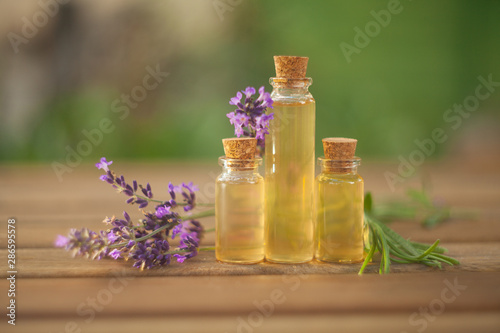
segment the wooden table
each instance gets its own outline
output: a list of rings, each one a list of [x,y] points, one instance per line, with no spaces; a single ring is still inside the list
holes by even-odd
[[[393,223],[392,227],[403,235],[417,241],[431,242],[439,238],[450,254],[462,262],[460,266],[438,270],[419,265],[393,265],[389,275],[377,275],[377,263],[370,264],[364,277],[356,275],[360,265],[341,265],[313,263],[298,265],[280,265],[267,263],[245,266],[216,263],[213,252],[204,253],[185,263],[141,272],[125,262],[112,260],[92,261],[81,258],[72,259],[68,253],[52,246],[56,234],[66,234],[69,228],[86,226],[94,230],[104,229],[102,221],[105,216],[120,215],[124,209],[139,218],[136,208],[125,205],[125,196],[116,194],[110,186],[98,180],[100,172],[90,165],[81,165],[58,181],[50,165],[30,166],[0,165],[0,254],[1,293],[3,308],[0,332],[139,332],[154,331],[189,332],[480,332],[500,332],[500,167],[448,161],[428,164],[420,171],[433,182],[433,195],[446,200],[451,206],[476,211],[476,218],[449,221],[431,230],[424,229],[417,223],[401,221]],[[114,170],[130,179],[151,183],[156,197],[165,197],[168,182],[193,181],[200,186],[200,200],[207,202],[214,201],[213,182],[220,169],[215,163],[183,163],[131,164],[115,161]],[[383,175],[387,171],[396,171],[397,165],[383,163],[365,162],[359,172],[364,176],[367,190],[372,191],[376,201],[400,195],[407,188],[415,185],[415,180],[408,180],[391,193]],[[7,218],[16,219],[16,327],[8,325],[5,314],[9,288],[7,260]],[[212,233],[203,240],[205,245],[214,244]],[[204,220],[207,227],[213,227],[213,217]]]

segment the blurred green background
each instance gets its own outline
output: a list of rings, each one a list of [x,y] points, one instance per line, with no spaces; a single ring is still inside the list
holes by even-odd
[[[84,162],[93,162],[102,155],[112,159],[205,159],[214,161],[223,154],[221,138],[233,136],[233,129],[224,115],[234,109],[227,103],[235,92],[249,86],[264,86],[270,92],[269,77],[274,75],[273,55],[282,54],[310,57],[308,73],[314,80],[310,90],[317,102],[317,154],[321,154],[321,137],[342,136],[359,138],[358,153],[362,157],[392,159],[415,149],[414,140],[428,138],[435,127],[443,128],[451,139],[437,147],[438,154],[460,152],[463,142],[485,134],[497,141],[500,130],[500,90],[480,103],[478,110],[470,114],[455,131],[442,119],[445,111],[474,93],[480,75],[500,82],[500,1],[401,1],[399,13],[391,15],[391,21],[370,39],[369,44],[353,54],[349,63],[340,48],[342,42],[355,46],[356,27],[364,31],[367,24],[375,20],[370,11],[386,10],[390,1],[258,1],[254,0],[158,1],[85,1],[74,0],[65,5],[43,9],[38,1],[3,2],[0,6],[2,40],[0,58],[0,161],[64,162],[69,148],[78,150],[78,144],[87,139],[82,131],[98,129],[102,118],[109,118],[114,129],[81,156]],[[142,85],[149,68],[157,67],[169,75],[124,117],[125,112],[115,112],[121,96]],[[15,35],[25,38],[14,47]],[[35,25],[35,33],[26,27],[28,21]],[[48,16],[45,23],[41,10]]]

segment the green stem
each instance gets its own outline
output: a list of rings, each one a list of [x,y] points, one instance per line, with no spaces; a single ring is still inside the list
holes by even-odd
[[[370,238],[371,242],[368,254],[359,272],[360,276],[362,274],[373,254],[378,250],[382,255],[379,273],[389,273],[390,266],[390,262],[403,263],[417,263],[429,266],[437,267],[441,268],[441,263],[445,263],[451,265],[458,265],[459,261],[441,254],[447,250],[438,246],[439,240],[435,241],[432,245],[414,242],[411,242],[404,238],[386,225],[381,221],[370,214],[365,213],[365,221],[370,229]]]
[[[156,234],[164,230],[172,225],[172,223],[170,223],[163,226],[144,236],[139,238],[135,239],[135,242],[140,242],[147,239]],[[127,245],[128,243],[129,242],[124,242],[122,243],[109,245],[108,248],[116,248]]]
[[[358,275],[362,275],[366,267],[372,258],[375,252],[375,247],[372,243],[372,245],[364,261],[358,274]]]

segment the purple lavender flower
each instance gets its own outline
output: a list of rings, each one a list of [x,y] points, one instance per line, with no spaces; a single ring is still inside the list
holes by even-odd
[[[168,190],[169,188],[169,193],[173,201],[174,199],[175,201],[176,194],[177,193],[175,192],[180,193],[182,190],[180,186],[175,186],[170,182],[169,181]]]
[[[98,169],[102,169],[108,172],[109,170],[108,166],[112,164],[114,162],[112,161],[107,162],[106,158],[104,157],[103,156],[100,160],[100,162],[95,164],[95,165]]]
[[[81,230],[71,229],[68,237],[60,236],[60,234],[56,240],[56,246],[63,247],[68,251],[72,252],[74,256],[79,255],[90,257],[93,259],[102,259],[107,253],[107,245],[108,243],[107,236],[104,231],[99,234],[86,228],[82,228]]]
[[[69,238],[61,235],[58,235],[55,240],[54,245],[57,247],[61,247],[61,248],[66,246],[69,242],[70,241]]]
[[[172,229],[172,239],[175,239],[176,235],[178,234],[182,231],[183,227],[183,226],[182,222],[181,222]]]
[[[200,223],[195,220],[189,220],[179,223],[172,231],[172,239],[174,239],[177,234],[180,234],[180,241],[178,249],[186,251],[181,255],[174,255],[177,259],[178,262],[184,262],[184,260],[191,258],[197,255],[198,251],[199,243],[203,236],[204,230]]]
[[[265,114],[266,108],[273,108],[273,101],[269,93],[265,92],[264,86],[259,88],[259,97],[254,100],[253,96],[256,91],[254,87],[247,87],[244,91],[238,92],[235,97],[231,98],[229,104],[237,107],[238,109],[225,115],[229,118],[231,124],[235,127],[235,134],[237,137],[244,136],[256,137],[258,141],[258,145],[262,154],[265,146],[265,135],[268,134],[269,122],[273,117],[273,113]],[[242,101],[243,93],[245,97],[244,101]]]
[[[250,87],[248,87],[243,91],[242,91],[248,99],[249,96],[250,97],[256,93],[256,92],[255,88],[248,86]],[[263,86],[262,89],[264,88]]]
[[[127,204],[137,204],[140,209],[144,209],[152,202],[158,202],[158,200],[153,200],[152,186],[148,183],[144,186],[139,184],[134,179],[131,185],[127,183],[123,175],[118,177],[115,173],[107,168],[107,166],[113,162],[107,162],[105,157],[103,157],[100,163],[95,164],[103,168],[106,166],[106,174],[100,176],[100,179],[107,182],[117,189],[117,192],[123,193],[128,197],[126,201]],[[169,182],[168,189],[171,199],[163,202],[162,206],[175,208],[177,206],[176,197],[178,193],[182,194],[185,202],[184,209],[186,212],[192,210],[195,206],[195,197],[193,193],[199,189],[191,183],[188,187],[182,185],[176,186]],[[185,193],[185,189],[189,191],[189,193]]]
[[[125,211],[124,210],[123,215],[126,221],[130,223],[131,220],[129,214]]]
[[[139,204],[139,208],[141,209],[147,207],[148,205],[148,201],[144,199],[137,199],[136,198],[135,203]]]
[[[160,218],[160,219],[167,215],[169,215],[171,214],[170,209],[172,209],[168,206],[158,206],[155,213],[156,215],[156,217]]]
[[[183,182],[182,185],[182,187],[187,189],[192,193],[196,191],[200,191],[199,190],[198,186],[193,184],[193,182],[190,182],[187,184]]]
[[[107,167],[112,164],[103,157],[96,165],[99,169],[103,169],[106,173],[99,178],[109,183],[119,192],[128,196],[127,203],[139,205],[140,209],[147,207],[149,203],[157,203],[153,212],[142,211],[145,217],[135,226],[127,212],[123,212],[124,219],[119,219],[114,216],[110,218],[106,217],[103,222],[109,226],[108,230],[97,233],[85,228],[80,230],[71,229],[67,237],[58,235],[54,243],[56,247],[61,247],[73,252],[73,255],[83,255],[97,260],[107,256],[113,259],[126,258],[134,259],[134,266],[143,269],[156,267],[170,263],[172,254],[182,252],[182,258],[176,258],[180,262],[195,256],[198,251],[199,243],[203,233],[203,229],[198,221],[182,221],[180,215],[174,209],[178,207],[176,197],[179,193],[183,199],[183,207],[186,212],[192,210],[195,206],[196,197],[195,192],[200,189],[191,182],[175,186],[169,182],[168,189],[171,199],[164,201],[154,200],[151,185],[142,186],[133,179],[132,184],[128,184],[124,176],[118,176]],[[180,233],[180,245],[175,251],[169,251],[170,246],[167,240],[172,230],[173,238]],[[246,94],[253,92],[247,89]]]
[[[251,118],[250,116],[244,113],[239,112],[237,113],[232,112],[225,115],[230,119],[230,123],[236,127],[236,126],[243,127],[247,127]]]
[[[187,212],[193,209],[194,209],[195,205],[196,197],[194,192],[199,190],[199,188],[191,182],[187,184],[183,182],[181,185],[182,192],[181,193],[184,199],[185,204],[184,209],[185,212]]]
[[[229,104],[237,106],[242,105],[241,103],[242,93],[238,91],[235,97],[231,98]]]
[[[268,128],[258,128],[256,132],[256,138],[259,140],[265,140],[265,135],[269,133],[267,129]]]
[[[133,267],[144,269],[144,268],[149,269],[158,266],[169,264],[171,259],[171,254],[168,253],[169,248],[169,244],[167,240],[156,240],[151,242],[145,243],[137,243],[134,249],[131,251],[129,256],[135,261]]]
[[[180,254],[174,254],[174,258],[175,257],[177,258],[177,262],[182,263],[187,259],[187,257]]]
[[[116,240],[118,240],[119,236],[118,238],[115,233],[112,231],[107,234],[107,237],[109,244],[113,244]]]
[[[265,92],[264,86],[263,86],[259,88],[259,93],[260,95],[256,102],[261,102],[261,107],[268,107],[273,108],[272,105],[273,105],[273,101],[269,93]]]
[[[108,255],[110,257],[116,260],[117,259],[119,259],[121,257],[122,253],[120,250],[116,249],[112,250]]]
[[[263,114],[260,116],[255,118],[256,123],[257,127],[266,128],[270,127],[269,126],[269,122],[274,118],[274,114],[272,113],[268,115],[267,114]]]

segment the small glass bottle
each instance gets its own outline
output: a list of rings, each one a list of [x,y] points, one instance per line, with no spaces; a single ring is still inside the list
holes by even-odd
[[[321,167],[321,172],[316,178],[316,189],[315,193],[316,203],[316,245],[315,258],[320,261],[343,263],[356,263],[364,260],[364,249],[363,245],[364,235],[364,182],[362,178],[357,172],[357,168],[360,164],[361,159],[354,156],[357,140],[344,138],[325,138],[323,142],[325,157],[318,158],[318,163]]]
[[[270,79],[273,89],[272,94],[274,119],[270,122],[269,133],[266,137],[265,144],[266,213],[266,260],[279,263],[300,263],[307,262],[313,259],[314,251],[314,222],[313,211],[315,156],[315,101],[308,89],[312,82],[311,78],[305,77],[306,73],[308,58],[291,56],[275,56],[276,77]]]
[[[262,159],[255,156],[257,140],[253,138],[232,138],[223,140],[224,149],[226,155],[219,158],[219,163],[223,169],[216,181],[216,205],[215,210],[216,232],[216,259],[221,262],[245,264],[251,264],[261,262],[264,258],[264,179],[258,172],[258,166],[262,164]]]

